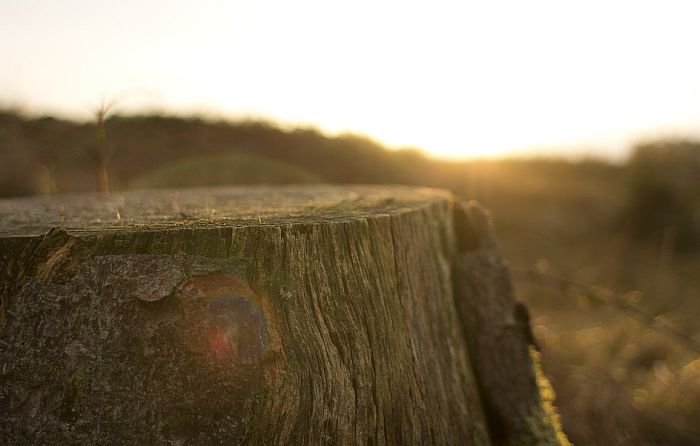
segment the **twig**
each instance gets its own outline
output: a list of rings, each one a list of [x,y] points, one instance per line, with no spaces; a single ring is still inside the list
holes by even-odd
[[[592,299],[609,304],[620,311],[625,315],[636,320],[652,330],[678,343],[697,354],[700,354],[700,343],[688,335],[668,324],[651,314],[632,304],[625,301],[623,297],[619,294],[603,288],[556,275],[541,272],[531,268],[511,268],[511,272],[515,280],[525,280],[536,281],[560,287],[574,287],[584,292]]]

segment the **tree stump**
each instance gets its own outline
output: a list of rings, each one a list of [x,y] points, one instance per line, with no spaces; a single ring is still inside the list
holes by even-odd
[[[487,252],[491,263],[478,260],[481,246],[474,238],[492,237],[487,224],[470,225],[470,209],[456,206],[450,193],[432,189],[379,186],[306,186],[137,191],[107,196],[77,195],[0,201],[0,443],[11,444],[505,444],[527,438],[530,444],[555,441],[553,430],[525,421],[542,414],[526,340],[509,326],[501,337],[497,324],[512,319],[513,296],[494,248]],[[506,356],[494,361],[489,352]]]

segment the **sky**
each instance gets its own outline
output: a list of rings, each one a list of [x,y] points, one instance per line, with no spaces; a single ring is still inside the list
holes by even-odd
[[[288,126],[313,126],[331,134],[348,131],[367,135],[392,147],[418,147],[437,157],[459,158],[525,154],[596,155],[614,159],[624,157],[632,144],[649,137],[700,136],[700,60],[698,56],[700,1],[564,1],[364,1],[291,1],[73,0],[0,0],[0,106],[17,106],[29,112],[85,119],[102,99],[119,101],[113,110],[120,113],[152,111],[234,118],[272,119]]]

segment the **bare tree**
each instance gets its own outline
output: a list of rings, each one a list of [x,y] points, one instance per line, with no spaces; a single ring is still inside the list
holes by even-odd
[[[121,98],[107,102],[103,99],[100,105],[94,111],[94,116],[96,127],[96,143],[93,150],[88,153],[94,162],[95,175],[98,191],[102,194],[109,194],[109,179],[108,168],[112,153],[111,148],[107,145],[106,136],[105,122],[108,115],[112,109],[121,99]]]

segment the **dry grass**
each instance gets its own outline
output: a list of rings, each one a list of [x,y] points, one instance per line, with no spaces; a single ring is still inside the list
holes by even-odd
[[[542,363],[557,393],[557,405],[562,415],[565,430],[574,444],[660,444],[692,445],[700,443],[700,363],[697,354],[620,313],[613,306],[591,300],[585,293],[570,287],[551,287],[529,281],[517,281],[517,292],[533,309],[534,331],[543,347]],[[523,179],[501,177],[493,182],[503,182],[497,193],[485,194],[481,200],[492,210],[504,254],[513,266],[534,267],[541,271],[600,285],[600,292],[610,289],[621,292],[629,301],[700,342],[700,306],[697,301],[700,285],[696,272],[700,269],[700,256],[696,253],[680,253],[665,246],[661,237],[645,243],[638,242],[619,230],[617,224],[626,204],[623,176],[621,172],[606,179],[598,175],[581,175],[570,180],[561,179],[547,187],[529,187]],[[547,180],[540,178],[534,185]]]

